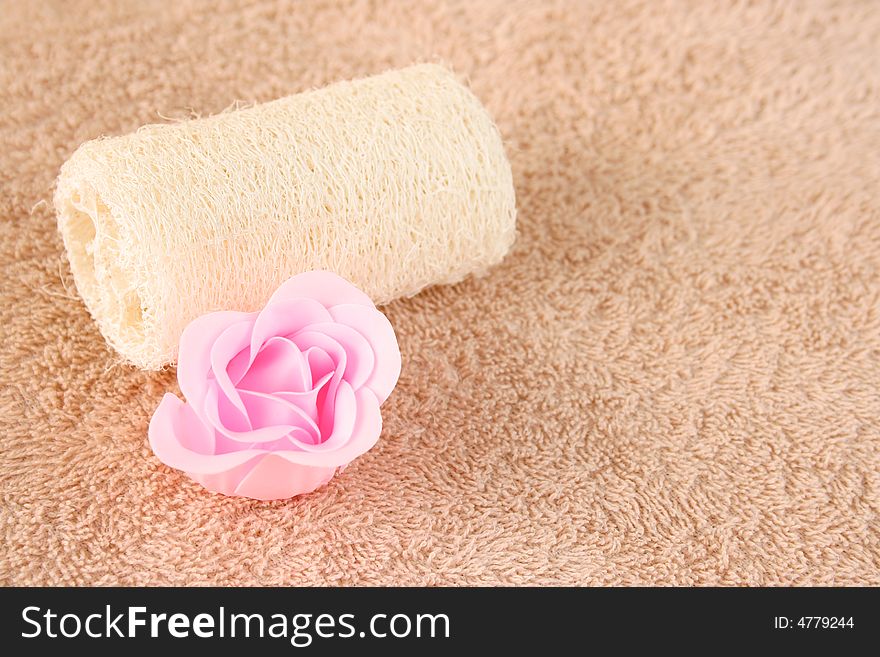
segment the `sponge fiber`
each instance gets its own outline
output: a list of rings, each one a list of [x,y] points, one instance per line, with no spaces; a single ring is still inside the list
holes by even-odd
[[[131,135],[87,141],[62,166],[54,198],[59,225],[78,290],[104,337],[129,363],[152,370],[175,361],[182,328],[198,315],[220,309],[251,311],[261,308],[278,285],[294,274],[313,269],[331,270],[362,288],[378,304],[416,293],[431,284],[456,282],[501,261],[515,238],[515,202],[511,172],[496,126],[475,96],[442,66],[423,64],[292,96],[245,109],[175,124],[144,126]]]

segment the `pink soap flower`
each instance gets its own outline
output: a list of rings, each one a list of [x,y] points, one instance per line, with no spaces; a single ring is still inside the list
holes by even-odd
[[[389,321],[363,292],[334,273],[315,271],[295,276],[278,288],[261,312],[214,312],[195,319],[183,332],[179,348],[178,379],[186,404],[173,394],[165,394],[149,425],[149,443],[159,461],[181,470],[211,491],[263,500],[281,499],[313,491],[330,480],[336,472],[375,445],[381,430],[380,407],[395,386],[400,373],[401,359],[396,337]]]

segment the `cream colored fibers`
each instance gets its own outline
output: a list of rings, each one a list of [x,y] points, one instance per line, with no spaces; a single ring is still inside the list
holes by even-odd
[[[337,84],[238,111],[172,125],[148,125],[129,135],[86,142],[61,168],[54,199],[60,228],[78,290],[107,341],[134,365],[154,369],[175,360],[180,332],[193,317],[217,309],[255,310],[284,279],[310,269],[331,269],[360,286],[378,303],[414,293],[431,284],[456,282],[501,260],[515,239],[515,203],[511,172],[497,129],[481,104],[447,69],[434,65],[418,65],[364,79]]]

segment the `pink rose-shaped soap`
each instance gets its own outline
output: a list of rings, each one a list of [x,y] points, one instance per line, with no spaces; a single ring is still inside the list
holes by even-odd
[[[329,481],[338,470],[375,445],[381,430],[380,406],[394,388],[400,372],[401,359],[396,337],[388,320],[364,293],[334,273],[315,271],[297,275],[280,286],[260,313],[214,312],[195,319],[183,332],[179,348],[178,379],[186,404],[173,394],[166,394],[149,423],[149,442],[160,461],[184,472],[211,491],[263,500],[281,499],[309,492]]]

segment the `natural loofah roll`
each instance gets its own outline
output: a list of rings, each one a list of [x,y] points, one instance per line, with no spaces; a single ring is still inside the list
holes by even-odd
[[[356,284],[380,304],[438,283],[452,283],[501,261],[515,237],[515,203],[511,172],[498,131],[480,102],[447,70],[437,65],[418,65],[364,79],[337,84],[245,109],[172,125],[148,125],[129,135],[85,142],[60,169],[54,201],[76,286],[107,341],[134,365],[153,369],[175,361],[182,329],[200,314],[221,309],[248,311],[259,309],[282,282],[297,273],[318,269],[333,271]]]

